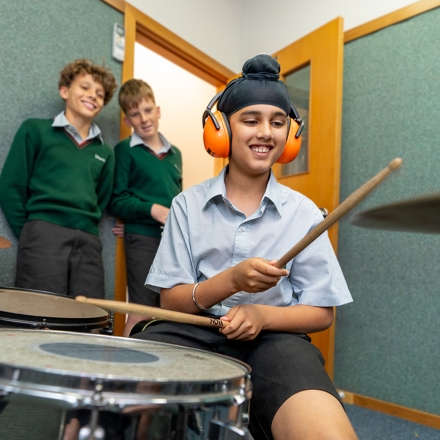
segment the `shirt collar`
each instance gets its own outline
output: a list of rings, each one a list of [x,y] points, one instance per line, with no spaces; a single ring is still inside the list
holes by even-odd
[[[157,155],[163,154],[172,151],[170,142],[159,132],[159,137],[162,143],[163,147],[157,152],[152,148],[144,142],[144,141],[137,133],[133,132],[130,141],[130,147],[133,147],[138,145],[142,145],[146,147],[152,151]]]
[[[89,133],[86,139],[83,139],[75,127],[71,125],[65,116],[65,112],[63,111],[55,117],[53,122],[52,127],[60,127],[64,128],[67,132],[73,136],[76,141],[80,144],[92,139],[98,138],[102,145],[104,143],[100,129],[96,124],[92,122],[89,129]]]
[[[282,216],[282,206],[281,193],[280,188],[282,187],[277,181],[271,169],[269,179],[264,196],[263,195],[263,200],[267,199],[271,201],[277,210],[280,216]]]
[[[280,185],[277,181],[271,169],[270,171],[270,175],[266,190],[263,196],[261,206],[268,201],[272,202],[275,207],[280,215],[282,217],[282,205],[281,196]],[[226,166],[217,177],[211,180],[211,185],[206,195],[202,209],[205,209],[209,201],[213,199],[218,196],[226,197],[225,181],[225,177],[227,172],[228,166]]]
[[[224,180],[227,172],[228,166],[225,166],[218,176],[210,180],[211,185],[206,195],[203,205],[202,209],[206,209],[205,208],[209,201],[216,197],[220,195],[221,196],[225,197],[226,193]]]

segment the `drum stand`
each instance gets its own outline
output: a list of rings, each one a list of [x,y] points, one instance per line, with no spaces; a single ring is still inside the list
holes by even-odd
[[[83,426],[80,430],[78,436],[78,440],[105,440],[105,433],[104,429],[100,426],[98,424],[99,411],[96,409],[92,410],[90,424]]]

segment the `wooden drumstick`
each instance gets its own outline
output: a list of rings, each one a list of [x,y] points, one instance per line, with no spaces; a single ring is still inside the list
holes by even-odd
[[[12,243],[8,240],[3,237],[0,236],[0,249],[4,249],[9,248],[12,246]]]
[[[275,267],[282,268],[324,232],[368,195],[390,172],[399,167],[402,163],[402,158],[395,158],[384,169],[354,192],[346,199],[331,213],[320,223],[276,262]]]
[[[159,318],[169,321],[184,323],[203,326],[220,328],[225,326],[224,322],[219,319],[167,310],[159,308],[124,302],[120,301],[104,300],[89,298],[82,296],[76,296],[75,300],[81,303],[86,303],[114,311],[124,313],[131,313],[150,317]]]

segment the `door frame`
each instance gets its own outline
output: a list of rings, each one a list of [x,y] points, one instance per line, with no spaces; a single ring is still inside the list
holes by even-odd
[[[121,82],[122,83],[134,77],[134,69],[135,43],[139,43],[186,70],[218,88],[226,87],[227,82],[235,73],[204,53],[139,10],[122,0],[102,0],[124,14],[125,40],[125,50]],[[114,300],[126,302],[127,282],[125,254],[123,238],[117,238],[115,261],[115,293]],[[125,314],[115,313],[114,320],[114,335],[122,336],[125,324]],[[120,117],[120,140],[131,135],[131,130],[123,121],[124,115],[121,110]],[[221,168],[221,164],[215,163],[215,171]]]

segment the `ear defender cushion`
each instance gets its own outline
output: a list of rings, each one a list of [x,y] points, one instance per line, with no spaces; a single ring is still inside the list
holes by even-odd
[[[215,111],[214,113],[208,112],[210,113],[206,119],[204,124],[203,139],[206,151],[212,156],[216,158],[227,158],[230,152],[231,134],[229,123],[225,114],[219,111]],[[217,130],[212,118],[215,118],[219,126]]]
[[[294,120],[290,118],[289,130],[285,146],[282,154],[277,161],[277,163],[285,164],[291,162],[296,158],[300,151],[302,135],[297,138],[295,135],[300,127],[298,123]]]

